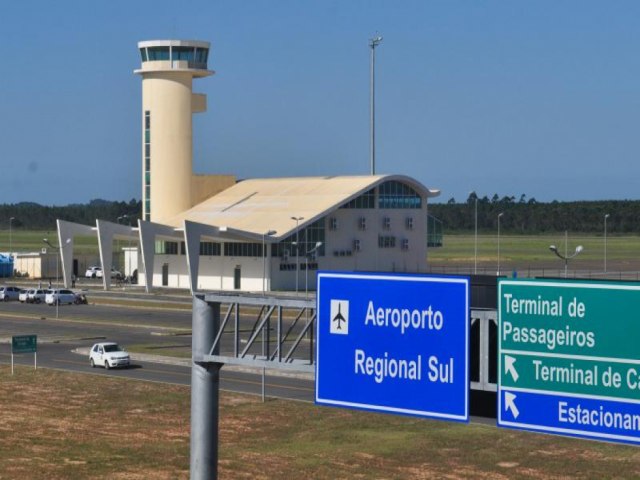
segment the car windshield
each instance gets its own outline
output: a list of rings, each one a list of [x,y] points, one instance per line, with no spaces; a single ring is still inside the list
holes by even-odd
[[[105,345],[104,348],[105,352],[114,352],[123,351],[122,348],[115,344],[110,344],[112,345]]]

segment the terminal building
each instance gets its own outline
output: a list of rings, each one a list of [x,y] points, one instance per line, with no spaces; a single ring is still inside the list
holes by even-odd
[[[203,290],[235,290],[250,291],[315,289],[316,270],[325,270],[424,273],[427,268],[427,201],[440,193],[405,175],[374,175],[247,179],[239,181],[232,175],[193,175],[192,116],[207,110],[207,95],[193,92],[193,81],[215,74],[208,67],[210,43],[201,41],[161,40],[139,42],[141,65],[135,72],[142,78],[141,150],[142,210],[138,225],[124,225],[97,219],[95,227],[58,220],[58,235],[65,285],[69,285],[73,270],[73,243],[76,236],[98,235],[100,261],[105,272],[111,271],[114,241],[126,241],[124,268],[126,274],[138,271],[138,281],[148,289],[161,286]],[[110,288],[110,275],[103,275],[104,288]]]

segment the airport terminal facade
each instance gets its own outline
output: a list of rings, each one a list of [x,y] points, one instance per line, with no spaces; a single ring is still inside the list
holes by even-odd
[[[99,220],[92,226],[57,221],[65,284],[71,279],[73,264],[73,240],[76,236],[98,235],[102,268],[108,272],[112,266],[114,240],[125,240],[128,246],[123,268],[128,275],[137,269],[139,282],[148,288],[164,286],[202,290],[233,290],[250,291],[315,289],[315,273],[320,270],[395,272],[425,272],[427,265],[427,200],[440,193],[405,175],[375,175],[250,179],[239,181],[232,175],[194,175],[192,167],[192,114],[206,112],[206,95],[193,93],[193,80],[214,75],[207,67],[210,44],[202,41],[161,40],[138,43],[142,66],[134,72],[142,77],[141,158],[143,212],[137,225],[125,225]],[[112,279],[104,275],[104,287],[109,288]]]

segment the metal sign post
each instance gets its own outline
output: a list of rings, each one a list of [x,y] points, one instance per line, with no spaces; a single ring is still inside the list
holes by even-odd
[[[23,335],[19,336],[12,336],[11,366],[11,370],[12,376],[14,373],[14,354],[30,353],[34,353],[34,370],[37,370],[37,335]]]

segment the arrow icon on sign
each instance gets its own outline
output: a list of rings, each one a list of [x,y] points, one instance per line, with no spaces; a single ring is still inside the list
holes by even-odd
[[[516,358],[508,355],[505,355],[505,374],[506,374],[510,373],[512,376],[514,381],[517,382],[519,376],[516,370],[514,365],[516,361]]]
[[[511,410],[511,412],[515,420],[519,416],[519,412],[514,402],[516,398],[514,394],[509,392],[505,392],[505,410]]]

